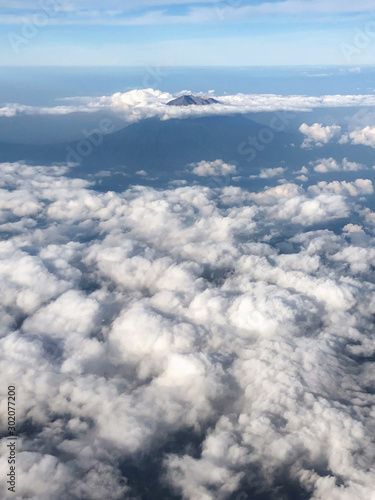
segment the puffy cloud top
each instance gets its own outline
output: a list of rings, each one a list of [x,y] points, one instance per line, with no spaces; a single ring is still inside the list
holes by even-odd
[[[302,144],[302,148],[308,148],[314,145],[318,147],[328,143],[333,139],[339,137],[341,134],[341,127],[337,125],[327,126],[323,126],[322,124],[316,123],[309,127],[305,122],[299,128],[300,132],[306,136]]]
[[[236,165],[225,163],[223,160],[219,159],[214,161],[208,162],[210,161],[203,161],[189,165],[193,168],[192,173],[198,176],[220,176],[232,174],[236,174]]]
[[[3,164],[0,259],[1,314],[0,319],[0,353],[2,388],[14,383],[17,389],[17,498],[43,500],[79,498],[118,500],[143,498],[149,490],[156,499],[172,495],[189,500],[286,498],[291,484],[296,495],[317,499],[373,499],[375,447],[370,438],[374,428],[374,321],[374,213],[360,206],[357,196],[373,193],[371,181],[320,183],[306,191],[292,182],[252,193],[231,186],[216,190],[192,185],[168,190],[134,187],[121,194],[94,192],[87,182],[65,176],[66,167],[33,167],[22,164]],[[4,478],[8,467],[3,437],[0,467]],[[6,402],[2,398],[0,422],[6,428]],[[320,229],[330,221],[336,223],[336,230]],[[5,498],[5,482],[0,483],[0,496]],[[355,226],[347,217],[355,215]]]
[[[375,127],[367,126],[362,129],[359,129],[354,131],[349,134],[349,138],[350,138],[352,143],[355,144],[360,144],[368,146],[375,148]]]
[[[314,166],[314,171],[320,173],[326,173],[334,171],[352,171],[352,172],[361,170],[365,170],[368,168],[364,165],[356,162],[351,162],[346,158],[340,163],[332,157],[330,158],[322,158],[311,164]]]

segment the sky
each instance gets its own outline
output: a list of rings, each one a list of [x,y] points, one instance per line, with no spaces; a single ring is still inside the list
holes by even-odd
[[[145,66],[223,66],[326,65],[373,64],[375,60],[375,13],[373,1],[354,2],[347,0],[270,0],[265,2],[261,0],[139,0],[110,0],[103,2],[96,0],[0,0],[0,65],[31,66]]]

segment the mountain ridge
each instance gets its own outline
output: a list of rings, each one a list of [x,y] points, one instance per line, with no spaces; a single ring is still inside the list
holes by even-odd
[[[168,106],[189,106],[194,105],[205,106],[215,104],[220,104],[218,103],[220,102],[213,98],[207,97],[202,97],[191,95],[183,95],[167,103]]]

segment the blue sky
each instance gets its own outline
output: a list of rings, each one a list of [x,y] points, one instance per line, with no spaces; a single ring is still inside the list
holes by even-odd
[[[375,10],[373,0],[350,1],[345,0],[208,0],[204,2],[197,0],[105,0],[0,0],[0,65],[46,65],[181,66],[318,65],[375,64]]]

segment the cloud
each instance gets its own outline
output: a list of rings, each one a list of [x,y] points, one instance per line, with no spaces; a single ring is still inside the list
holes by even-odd
[[[0,258],[0,354],[2,386],[17,386],[17,496],[37,500],[81,498],[117,500],[142,498],[147,490],[162,498],[174,494],[189,500],[243,498],[287,498],[291,483],[295,493],[313,498],[370,498],[374,490],[373,467],[375,447],[368,438],[373,428],[373,357],[375,350],[373,319],[375,308],[373,276],[375,221],[370,210],[361,206],[361,196],[372,193],[371,181],[319,183],[306,191],[292,182],[252,193],[232,186],[218,189],[189,185],[166,190],[135,186],[122,193],[96,191],[85,181],[68,176],[68,166],[43,167],[9,163],[1,165],[2,200]],[[5,478],[8,467],[3,436],[0,469]],[[0,423],[6,428],[6,409],[3,397]],[[5,496],[5,482],[0,483],[0,496]],[[329,221],[335,222],[335,231],[327,229]],[[354,218],[359,228],[350,226]]]
[[[306,136],[301,146],[303,148],[309,149],[313,146],[320,147],[341,135],[341,127],[336,125],[328,126],[323,126],[322,124],[316,123],[309,127],[305,122],[299,128],[300,132]]]
[[[355,171],[365,170],[368,168],[364,165],[356,162],[351,162],[346,158],[340,163],[335,160],[336,159],[332,158],[323,158],[309,164],[314,166],[314,171],[320,173],[326,173],[336,171],[350,171],[354,172]]]
[[[0,108],[0,117],[13,117],[19,115],[64,115],[81,112],[86,113],[96,112],[98,110],[96,106],[91,107],[89,106],[74,106],[76,105],[68,106],[42,107],[28,106],[14,103],[10,103]]]
[[[86,0],[70,1],[53,3],[53,10],[59,13],[59,17],[53,20],[53,24],[101,25],[164,24],[178,24],[210,22],[215,23],[226,21],[231,22],[246,22],[276,13],[282,16],[299,16],[314,15],[319,17],[334,14],[346,14],[371,13],[373,6],[370,0],[363,1],[359,7],[347,1],[341,2],[337,0],[324,1],[320,0],[312,3],[307,0],[300,0],[271,2],[267,1],[254,5],[243,5],[230,2],[218,2],[214,0],[151,0],[129,1],[126,5],[116,0],[108,1],[105,6],[97,0],[92,2]],[[10,11],[2,16],[2,23],[24,23],[24,18],[19,11],[40,11],[44,8],[48,9],[49,5],[48,1],[45,6],[34,0],[27,2],[20,0],[12,2],[6,0],[0,3]],[[186,8],[181,12],[172,14],[178,6]],[[170,11],[171,6],[174,10]],[[137,11],[136,15],[133,11]]]
[[[329,193],[329,192],[341,195],[350,196],[368,195],[374,193],[372,182],[368,179],[357,179],[353,182],[341,181],[334,181],[330,183],[323,181],[319,182],[317,185],[309,187],[308,191],[316,194],[323,193]]]
[[[202,3],[202,0],[129,0],[125,6],[124,4],[118,0],[109,0],[106,4],[106,9],[116,10],[117,9],[129,10],[138,8],[139,6],[144,7],[150,7],[172,5],[182,5],[198,3]],[[90,10],[102,8],[102,3],[98,0],[65,0],[64,3],[60,2],[59,8],[62,10],[73,10],[77,11],[82,10]],[[16,0],[12,1],[6,0],[1,0],[0,5],[9,9],[30,9],[34,10],[41,7],[39,0]],[[216,1],[214,0],[205,0],[204,4]]]
[[[319,0],[312,4],[307,0],[286,0],[288,1],[268,2],[264,2],[256,6],[243,7],[244,11],[261,13],[300,14],[320,13],[325,14],[331,13],[368,12],[372,11],[371,1],[367,0],[363,2],[360,7],[356,7],[347,0],[342,1],[336,0],[331,0],[325,3],[323,0]]]
[[[223,161],[223,160],[219,159],[214,161],[202,161],[198,163],[193,163],[188,166],[193,167],[192,173],[196,175],[205,177],[210,176],[222,176],[234,174],[236,173],[236,165],[228,164]]]
[[[257,178],[266,179],[272,178],[283,175],[285,173],[286,169],[287,168],[281,167],[277,167],[275,168],[271,168],[261,169],[260,174],[256,175],[252,175],[249,177],[253,178]]]
[[[285,96],[270,94],[242,94],[215,96],[220,103],[208,106],[197,106],[179,107],[166,105],[176,96],[169,93],[149,88],[144,88],[122,93],[118,92],[110,96],[92,97],[76,97],[63,100],[70,103],[53,107],[36,107],[13,103],[7,104],[0,109],[0,116],[11,117],[20,114],[51,114],[92,113],[102,110],[115,113],[126,121],[131,122],[147,118],[158,117],[163,120],[174,118],[183,118],[205,116],[242,114],[262,111],[287,113],[289,111],[307,111],[317,108],[328,107],[375,106],[375,95],[342,95],[317,97],[298,95]],[[339,132],[337,126],[327,127],[316,124],[311,127],[303,124],[304,130],[321,142],[331,137],[336,137]],[[280,115],[279,119],[289,120],[289,116]],[[145,82],[149,78],[146,73]]]
[[[353,144],[358,145],[365,145],[370,147],[375,148],[375,127],[367,126],[365,128],[353,131],[348,134],[349,138]]]

